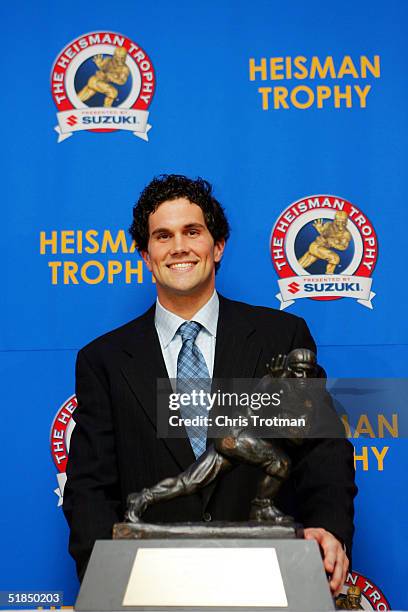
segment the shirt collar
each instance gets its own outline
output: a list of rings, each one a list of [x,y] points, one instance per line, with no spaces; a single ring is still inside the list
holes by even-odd
[[[162,306],[157,297],[155,315],[155,325],[162,344],[163,348],[167,347],[173,339],[179,327],[185,320],[181,317],[171,312]],[[217,292],[215,290],[209,301],[193,316],[192,320],[200,323],[203,327],[211,336],[215,337],[217,327],[219,311],[219,300]]]

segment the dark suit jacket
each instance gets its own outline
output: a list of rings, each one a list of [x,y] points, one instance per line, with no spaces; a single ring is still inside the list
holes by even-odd
[[[70,526],[70,551],[77,563],[78,575],[82,579],[95,539],[110,539],[113,523],[123,521],[127,495],[156,483],[165,477],[177,475],[195,460],[188,439],[158,439],[156,432],[156,379],[168,377],[154,323],[154,305],[141,317],[93,341],[79,352],[76,369],[78,406],[73,417],[76,423],[71,439],[64,499],[64,512]],[[291,514],[306,526],[323,527],[337,536],[351,550],[353,527],[354,470],[352,445],[345,439],[331,440],[309,440],[292,452],[293,471],[290,478],[282,488],[277,504],[284,512]],[[250,378],[263,376],[271,356],[301,347],[317,350],[304,320],[289,314],[228,300],[220,296],[220,306],[213,378]],[[240,465],[225,475],[220,483],[192,496],[175,499],[149,508],[144,516],[145,521],[201,521],[205,513],[214,520],[243,521],[248,520],[250,505],[260,473],[254,466]]]

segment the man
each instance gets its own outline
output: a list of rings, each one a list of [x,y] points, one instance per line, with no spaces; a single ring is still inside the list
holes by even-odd
[[[295,348],[317,349],[304,321],[286,313],[227,300],[215,292],[215,274],[222,258],[229,228],[223,209],[213,196],[210,184],[200,179],[193,181],[183,176],[169,175],[153,180],[142,193],[133,213],[134,219],[130,231],[147,266],[156,279],[157,302],[141,317],[91,343],[79,352],[77,363],[77,386],[78,408],[73,415],[77,425],[72,434],[64,500],[64,511],[71,528],[70,551],[77,563],[78,573],[82,579],[95,539],[110,539],[113,524],[123,520],[127,496],[183,471],[206,449],[197,450],[188,439],[158,439],[156,431],[156,383],[158,378],[178,379],[193,361],[209,378],[262,378],[273,355],[287,354]],[[293,452],[291,477],[285,482],[276,501],[279,508],[305,525],[305,538],[317,540],[323,549],[325,570],[331,575],[330,586],[335,594],[343,582],[348,565],[344,545],[349,555],[353,530],[353,500],[355,493],[352,446],[345,440],[309,440]],[[185,498],[178,498],[150,507],[144,517],[149,522],[248,520],[251,501],[255,496],[259,473],[257,467],[243,464],[223,476],[222,483]]]
[[[305,269],[311,265],[319,259],[327,261],[326,270],[326,274],[333,274],[337,266],[340,262],[340,256],[333,249],[343,251],[347,249],[351,240],[351,235],[347,228],[348,214],[344,211],[337,211],[334,220],[324,223],[321,219],[314,221],[313,226],[319,234],[315,240],[310,244],[308,250],[299,260],[299,264]]]

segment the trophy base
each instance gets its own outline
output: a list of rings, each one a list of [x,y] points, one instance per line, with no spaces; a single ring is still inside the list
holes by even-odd
[[[180,538],[189,539],[230,539],[234,538],[247,539],[303,539],[304,535],[302,524],[291,522],[279,524],[273,523],[252,521],[244,522],[220,522],[196,523],[192,522],[178,523],[164,523],[152,524],[141,522],[139,523],[116,523],[113,528],[113,540],[119,540]]]

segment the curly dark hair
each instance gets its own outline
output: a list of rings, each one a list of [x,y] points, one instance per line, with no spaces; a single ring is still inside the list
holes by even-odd
[[[212,187],[209,182],[199,177],[194,180],[183,175],[169,174],[163,174],[155,178],[145,187],[133,209],[133,221],[130,227],[129,232],[139,251],[147,251],[149,237],[148,224],[149,215],[155,212],[160,205],[165,201],[184,197],[202,209],[206,225],[212,236],[215,243],[223,239],[228,240],[230,233],[230,227],[222,206],[212,195]],[[220,263],[216,263],[214,268],[218,269]]]

